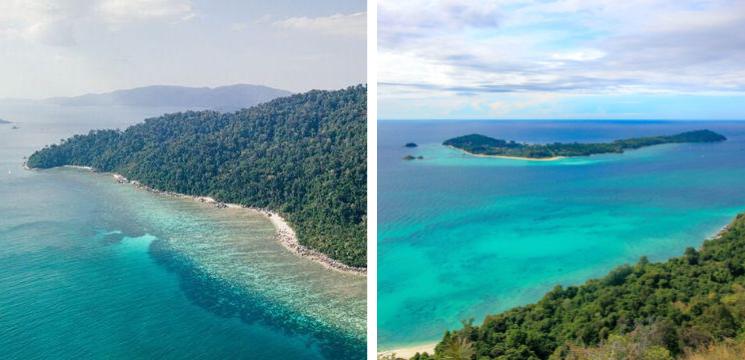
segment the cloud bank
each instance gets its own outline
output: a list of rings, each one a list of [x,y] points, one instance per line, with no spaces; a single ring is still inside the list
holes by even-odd
[[[113,90],[152,85],[219,86],[240,83],[259,84],[296,92],[318,89],[336,89],[366,81],[366,2],[362,0],[279,1],[145,0],[0,0],[0,78],[3,82],[0,98],[42,98],[108,92]]]
[[[644,0],[454,1],[405,1],[381,0],[379,7],[379,70],[381,111],[384,116],[396,117],[396,111],[386,111],[387,104],[391,109],[403,108],[403,102],[422,101],[438,101],[450,97],[451,108],[433,107],[456,116],[465,108],[487,115],[510,115],[497,109],[513,108],[502,105],[512,100],[527,104],[559,103],[571,97],[655,96],[675,94],[705,96],[722,94],[737,95],[745,92],[745,16],[745,2],[721,0]],[[562,96],[546,96],[558,92]]]
[[[90,1],[74,0],[8,0],[0,2],[0,37],[33,40],[49,45],[64,46],[76,45],[76,24],[83,22],[93,22],[105,27],[140,21],[175,21],[186,20],[194,16],[192,6],[189,1],[181,0],[94,0]]]
[[[350,36],[366,38],[366,26],[367,12],[359,12],[350,14],[336,14],[328,16],[316,17],[292,17],[273,22],[273,25],[277,27],[301,31],[309,31],[342,36]]]

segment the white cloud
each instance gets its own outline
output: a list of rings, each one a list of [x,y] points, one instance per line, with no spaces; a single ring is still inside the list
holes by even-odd
[[[172,21],[187,20],[194,17],[193,7],[189,1],[179,0],[101,0],[97,7],[97,11],[106,22],[115,23],[124,23],[132,21],[137,21],[155,19],[163,19]]]
[[[514,114],[517,111],[522,111],[528,109],[533,110],[535,115],[542,110],[544,114],[561,100],[574,95],[554,92],[536,92],[534,93],[528,93],[520,94],[516,96],[512,96],[508,99],[494,101],[489,104],[490,114],[497,116]]]
[[[452,1],[407,1],[381,0],[379,4],[379,80],[389,89],[396,86],[398,95],[406,92],[425,94],[447,92],[471,96],[481,93],[522,92],[559,92],[584,94],[737,91],[745,91],[745,32],[745,2],[729,0],[633,0],[465,1],[454,7]]]
[[[745,9],[745,1],[737,0],[513,0],[460,1],[461,8],[453,8],[450,0],[379,0],[378,68],[380,116],[390,118],[515,116],[526,117],[571,111],[563,107],[589,97],[612,99],[618,96],[745,95]],[[481,17],[467,16],[478,13]]]
[[[75,43],[72,31],[72,24],[65,20],[67,15],[79,13],[78,7],[75,3],[68,1],[30,1],[10,0],[0,2],[0,36],[12,38],[19,38],[37,41],[53,45],[70,45]]]
[[[244,22],[235,22],[230,25],[230,29],[233,31],[242,31],[248,28],[248,23]]]
[[[272,22],[274,26],[287,29],[318,32],[334,35],[362,37],[366,37],[366,20],[367,16],[365,12],[360,12],[349,14],[337,14],[321,17],[293,17]]]
[[[110,25],[120,25],[130,22],[137,21],[160,20],[171,21],[188,19],[194,15],[191,4],[185,0],[43,0],[2,0],[0,4],[0,37],[12,38],[36,41],[47,45],[68,46],[76,44],[76,29],[80,22],[94,22],[105,26]]]
[[[556,60],[579,61],[590,61],[599,59],[605,56],[607,54],[603,51],[592,49],[582,49],[584,50],[579,50],[560,52],[551,54],[551,58]]]

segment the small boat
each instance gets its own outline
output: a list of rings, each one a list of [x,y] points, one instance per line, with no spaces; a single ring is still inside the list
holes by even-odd
[[[19,126],[18,128],[15,124],[13,127],[12,125],[12,129],[17,130],[15,129],[19,129]]]

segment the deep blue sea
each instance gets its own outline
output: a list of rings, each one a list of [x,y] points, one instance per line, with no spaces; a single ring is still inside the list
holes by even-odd
[[[100,128],[121,128],[174,109],[115,107],[68,107],[22,104],[0,104],[0,117],[16,124],[0,124],[0,359],[361,359],[365,357],[366,292],[364,278],[335,272],[288,252],[274,240],[274,227],[265,217],[246,209],[218,209],[193,201],[158,195],[114,182],[110,175],[71,169],[28,171],[22,169],[23,158],[42,146],[72,135]]]
[[[577,284],[602,275],[620,264],[637,261],[642,255],[658,261],[682,254],[687,246],[698,246],[745,209],[745,122],[677,121],[378,121],[378,319],[379,345],[382,350],[438,341],[446,329],[459,328],[461,320],[474,318],[478,324],[488,314],[535,301],[557,284]],[[574,158],[545,162],[474,157],[440,145],[447,138],[474,133],[531,143],[562,142],[596,142],[648,135],[668,135],[704,128],[722,133],[730,139],[723,143],[661,145],[619,154]],[[424,156],[422,160],[404,161],[406,155]],[[414,149],[403,147],[408,141],[420,145]]]

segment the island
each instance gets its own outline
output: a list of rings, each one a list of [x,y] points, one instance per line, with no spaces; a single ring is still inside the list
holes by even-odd
[[[416,143],[410,142],[405,144],[405,147],[410,148],[414,148],[418,146]]]
[[[688,247],[681,256],[662,262],[652,262],[642,256],[637,263],[619,266],[601,278],[593,279],[580,286],[557,286],[537,302],[489,316],[479,326],[465,320],[461,329],[446,332],[432,352],[415,354],[413,360],[464,359],[648,359],[671,360],[675,358],[696,359],[742,359],[745,354],[745,248],[745,214],[741,214],[717,235],[706,241],[700,249]],[[730,357],[715,356],[717,349],[734,355]],[[707,355],[702,357],[684,357],[695,352]]]
[[[314,91],[280,98],[236,112],[192,111],[169,114],[147,120],[124,130],[98,130],[75,136],[35,152],[27,160],[27,167],[38,169],[66,166],[88,167],[101,172],[115,173],[139,185],[162,192],[181,194],[212,200],[216,203],[233,204],[270,211],[285,218],[303,247],[326,255],[331,266],[337,262],[361,271],[366,268],[367,198],[367,119],[366,86],[359,85],[336,91]],[[308,251],[294,251],[303,255]]]
[[[669,136],[658,136],[631,138],[604,143],[567,143],[529,144],[492,138],[481,134],[472,134],[449,139],[442,144],[476,156],[498,157],[535,160],[554,160],[566,157],[588,156],[593,154],[622,153],[626,150],[631,150],[654,145],[677,143],[704,143],[725,141],[727,137],[712,131],[704,129],[686,132]]]

